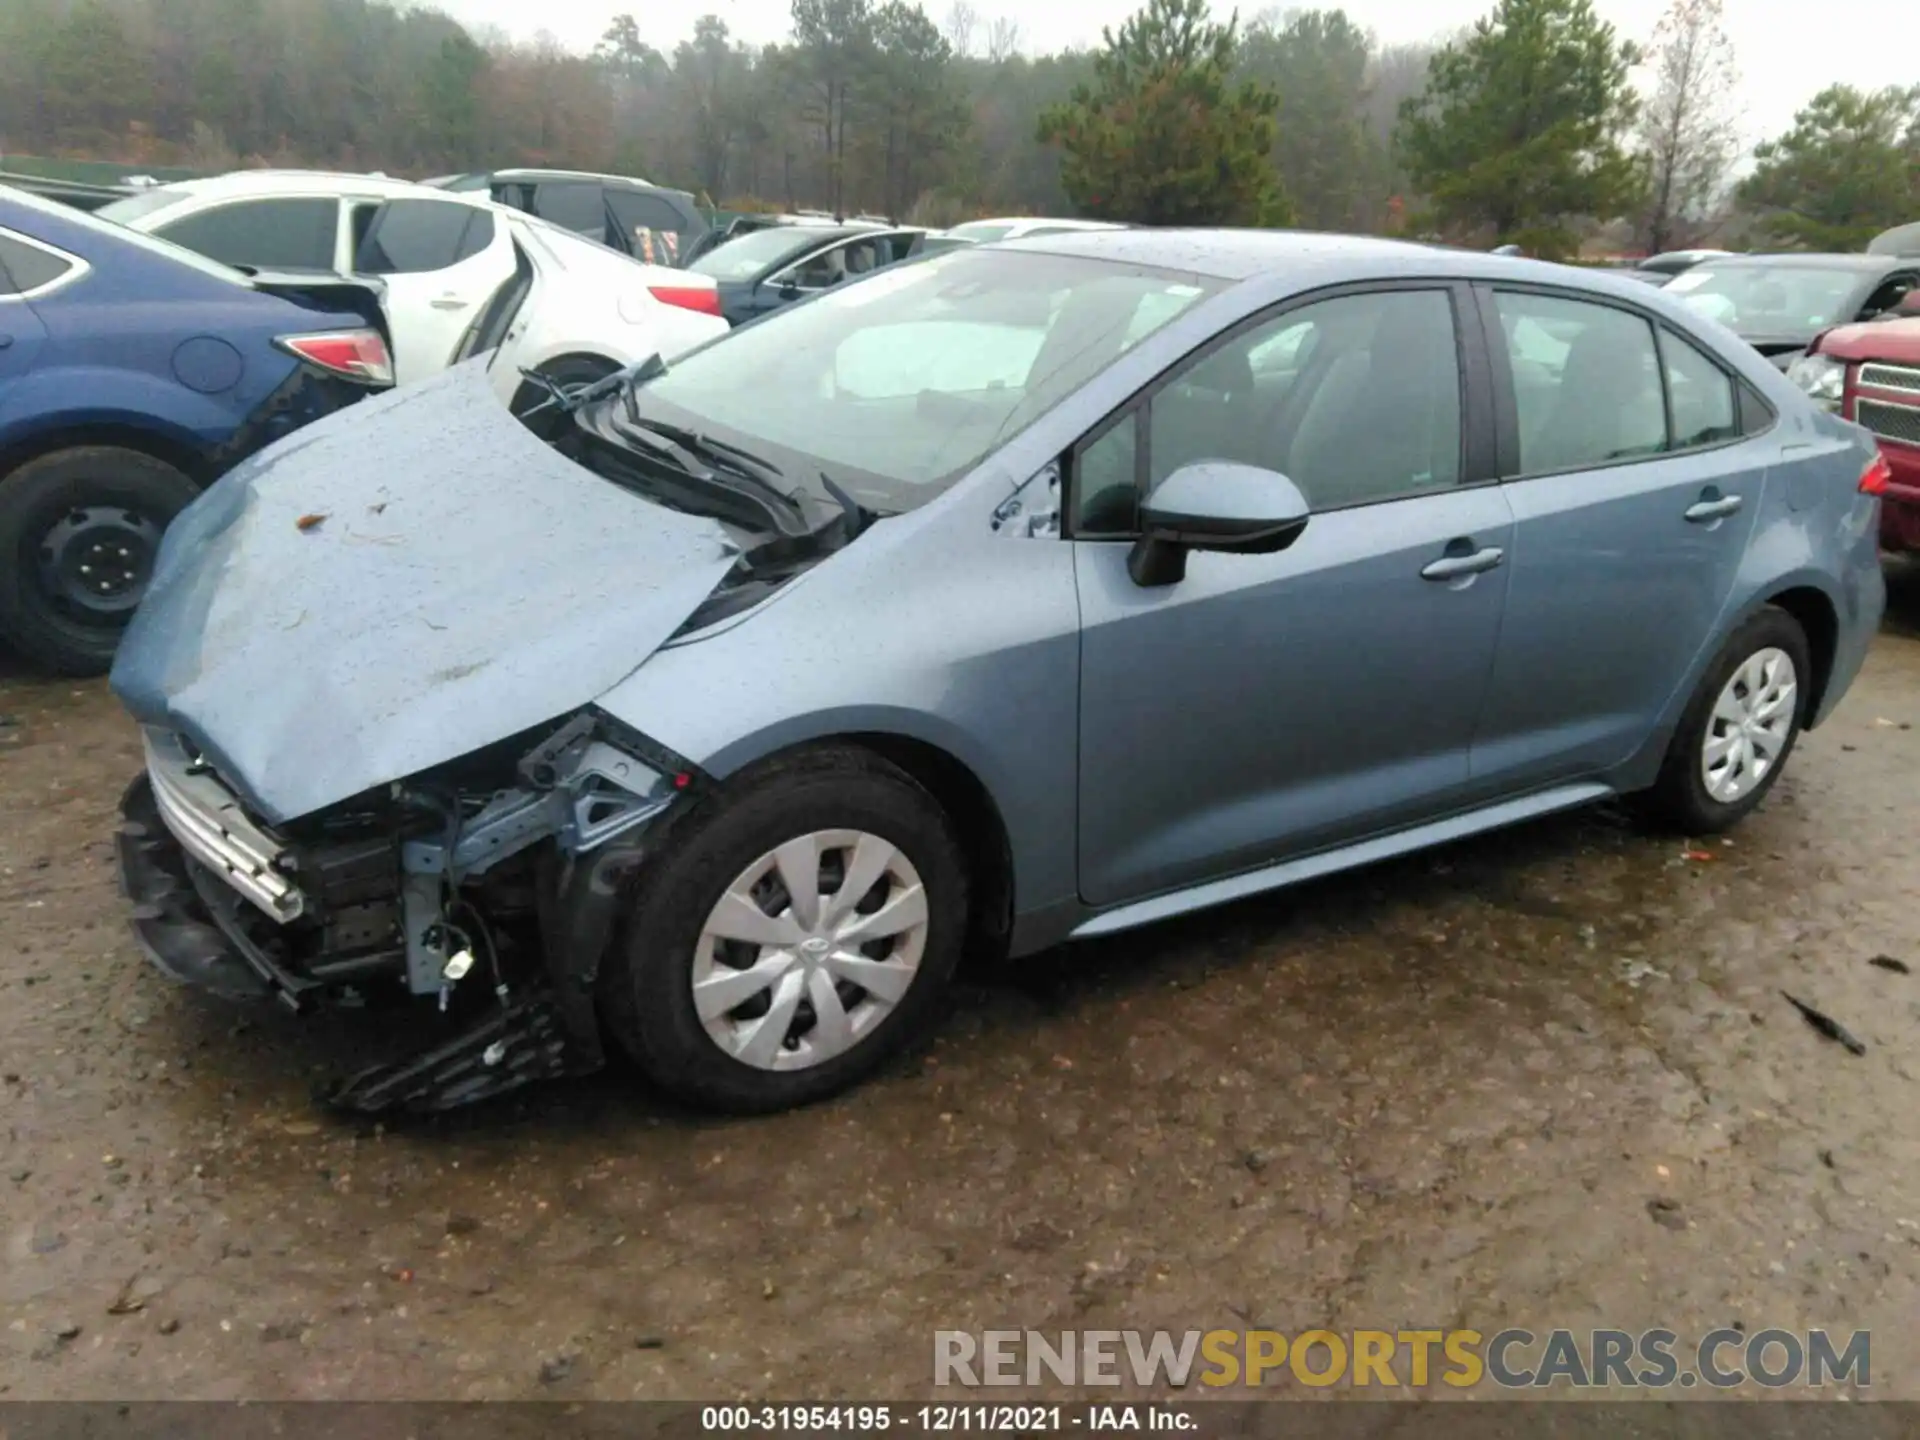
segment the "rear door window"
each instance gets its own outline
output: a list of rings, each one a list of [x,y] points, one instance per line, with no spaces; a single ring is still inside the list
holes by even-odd
[[[281,198],[241,201],[206,209],[157,226],[154,233],[224,264],[255,269],[334,270],[340,202],[331,198]]]
[[[1653,326],[1644,318],[1613,306],[1547,295],[1501,290],[1494,293],[1513,381],[1519,436],[1519,476],[1527,476],[1610,465],[1662,452],[1668,447],[1666,406]]]
[[[486,249],[494,239],[494,219],[490,212],[455,201],[401,199],[388,202],[375,218],[358,250],[356,269],[369,274],[399,274],[424,273],[447,268]]]

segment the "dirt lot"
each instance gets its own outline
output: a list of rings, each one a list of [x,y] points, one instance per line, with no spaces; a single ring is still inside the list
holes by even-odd
[[[691,1119],[607,1079],[572,1084],[427,1126],[344,1125],[309,1105],[309,1086],[354,1065],[368,1039],[348,1023],[232,1011],[171,987],[141,960],[122,927],[109,850],[116,794],[137,764],[135,737],[104,689],[0,672],[0,1387],[5,1397],[909,1397],[929,1392],[935,1328],[1533,1326],[1873,1328],[1873,1393],[1919,1398],[1920,964],[1912,819],[1920,806],[1920,575],[1897,574],[1890,626],[1838,718],[1806,742],[1765,809],[1705,860],[1603,812],[1562,819],[1038,961],[965,986],[938,1044],[841,1103],[750,1124]],[[1859,1058],[1803,1023],[1782,988],[1835,1015],[1869,1046]],[[1913,977],[1868,964],[1878,954],[1913,961]]]

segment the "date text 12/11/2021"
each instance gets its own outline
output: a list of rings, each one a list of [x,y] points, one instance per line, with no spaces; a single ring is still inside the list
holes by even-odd
[[[854,1434],[898,1432],[1019,1434],[1127,1431],[1193,1432],[1199,1421],[1190,1410],[1157,1404],[1099,1404],[1076,1405],[928,1404],[715,1405],[701,1407],[702,1433],[799,1433],[850,1432]]]

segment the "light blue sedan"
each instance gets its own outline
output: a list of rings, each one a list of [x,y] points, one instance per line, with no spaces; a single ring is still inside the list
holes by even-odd
[[[142,944],[165,969],[227,995],[314,1003],[424,1000],[422,1055],[346,1086],[343,1105],[439,1107],[600,1063],[606,1035],[660,1085],[698,1104],[752,1112],[812,1101],[848,1086],[929,1025],[964,950],[1031,954],[1615,795],[1696,836],[1737,823],[1775,784],[1800,731],[1829,716],[1856,675],[1885,601],[1875,542],[1881,471],[1868,434],[1823,412],[1734,335],[1647,285],[1542,263],[1374,241],[1277,233],[1118,230],[962,248],[888,271],[563,402],[572,416],[551,446],[510,420],[466,369],[315,426],[224,479],[176,523],[113,683],[147,732],[148,770],[128,792],[120,858]]]

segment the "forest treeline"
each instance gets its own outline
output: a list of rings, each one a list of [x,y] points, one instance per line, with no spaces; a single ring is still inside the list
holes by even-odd
[[[1920,217],[1920,89],[1859,90],[1841,81],[1818,90],[1783,136],[1745,134],[1735,57],[1719,0],[1674,0],[1655,34],[1619,36],[1585,0],[1501,0],[1473,27],[1427,44],[1384,44],[1338,7],[1219,19],[1204,0],[1154,0],[1089,49],[1030,54],[1016,22],[953,0],[937,16],[911,0],[792,0],[789,34],[776,44],[747,44],[711,13],[668,48],[632,13],[617,18],[591,53],[469,29],[428,5],[387,0],[6,0],[0,7],[0,152],[216,168],[273,163],[425,175],[524,164],[610,171],[691,190],[722,206],[818,206],[946,223],[980,213],[1091,213],[1149,223],[1269,224],[1520,241],[1543,253],[1566,252],[1603,224],[1651,249],[1751,234],[1779,243],[1850,247],[1884,226]]]

